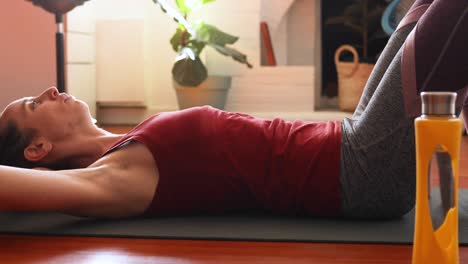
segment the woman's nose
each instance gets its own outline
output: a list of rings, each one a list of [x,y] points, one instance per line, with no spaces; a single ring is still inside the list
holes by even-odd
[[[51,87],[47,89],[38,97],[42,99],[46,98],[54,100],[55,99],[59,96],[59,93],[56,87]]]

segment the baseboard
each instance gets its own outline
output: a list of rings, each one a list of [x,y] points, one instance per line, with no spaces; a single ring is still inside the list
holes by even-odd
[[[123,107],[115,106],[111,107],[107,106],[105,107],[98,107],[96,111],[96,117],[98,125],[134,125],[138,124],[156,113],[173,111],[178,110],[171,107],[159,107],[155,108],[143,107],[131,107],[127,106]]]

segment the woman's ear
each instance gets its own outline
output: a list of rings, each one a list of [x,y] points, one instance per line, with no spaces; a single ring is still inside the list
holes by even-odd
[[[42,137],[40,137],[35,139],[25,148],[24,153],[24,157],[29,161],[33,162],[37,162],[42,160],[50,153],[52,149],[52,145],[49,141]]]

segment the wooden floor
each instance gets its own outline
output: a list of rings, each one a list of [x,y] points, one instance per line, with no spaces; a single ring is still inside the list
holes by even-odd
[[[67,264],[84,263],[102,264],[127,263],[164,263],[177,264],[200,263],[266,263],[270,264],[281,263],[291,264],[295,263],[352,264],[376,264],[411,263],[412,246],[406,245],[339,244],[311,243],[247,242],[208,241],[169,240],[147,239],[126,239],[104,238],[24,236],[18,236],[0,235],[0,263],[63,263]],[[462,144],[460,175],[460,183],[462,187],[468,188],[468,137],[464,137]],[[460,247],[460,263],[468,263],[468,247]],[[113,131],[120,132],[122,128]]]

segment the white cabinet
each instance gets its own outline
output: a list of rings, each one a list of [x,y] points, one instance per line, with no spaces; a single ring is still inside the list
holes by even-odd
[[[100,20],[96,22],[96,81],[97,101],[100,105],[121,103],[128,104],[144,105],[145,98],[144,87],[144,24],[143,20],[136,19],[132,20],[122,19],[120,20]]]
[[[77,7],[66,15],[67,19],[66,44],[66,74],[67,88],[68,92],[77,98],[87,103],[89,107],[92,116],[96,118],[96,109],[95,54],[95,29],[94,20],[89,11],[93,7],[88,4]]]

